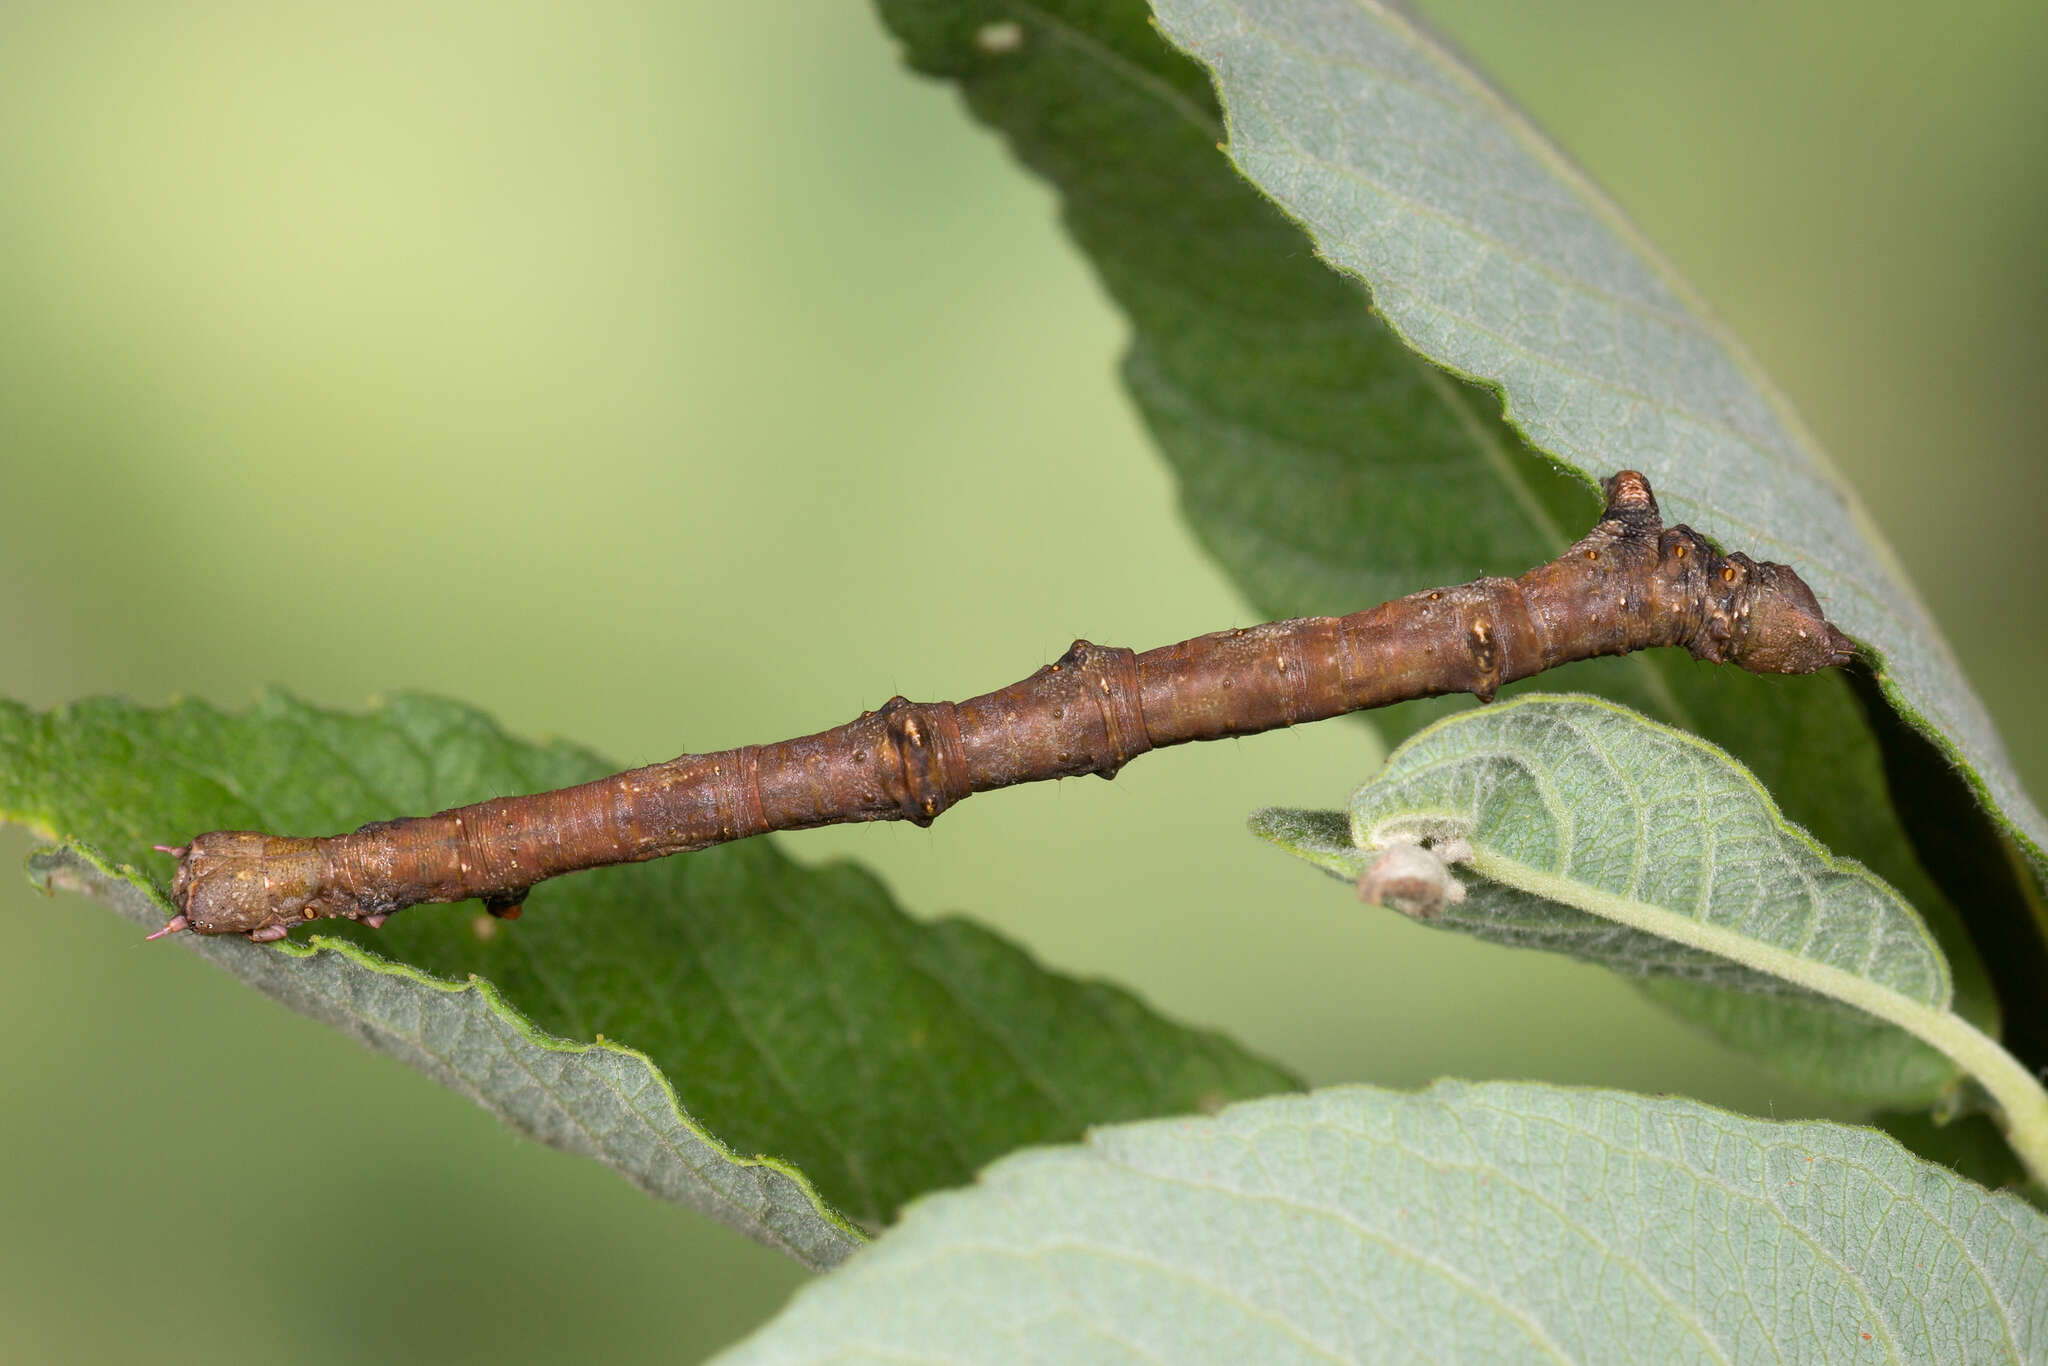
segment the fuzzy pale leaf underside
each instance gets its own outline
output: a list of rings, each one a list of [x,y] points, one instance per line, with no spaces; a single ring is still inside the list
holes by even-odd
[[[1154,0],[1162,31],[1214,75],[1228,130],[1228,154],[1248,178],[1305,228],[1322,258],[1369,285],[1376,310],[1407,344],[1452,371],[1499,387],[1510,423],[1536,448],[1589,476],[1623,461],[1646,471],[1674,514],[1723,544],[1740,544],[1798,565],[1835,623],[1876,652],[1887,697],[1963,763],[1982,800],[2043,870],[2048,821],[2022,787],[1985,710],[1869,522],[1825,469],[1812,439],[1750,359],[1612,203],[1514,107],[1401,7],[1374,0]]]
[[[1900,1103],[1927,1099],[1953,1076],[1954,1068],[1925,1044],[1860,1015],[1844,1018],[1829,993],[1785,975],[1786,959],[1822,966],[1936,1012],[1947,1012],[1953,995],[1946,961],[1911,906],[1865,868],[1836,858],[1788,823],[1749,773],[1716,747],[1597,698],[1532,694],[1441,721],[1404,743],[1354,796],[1348,813],[1265,811],[1252,818],[1255,832],[1338,876],[1355,881],[1385,847],[1425,839],[1466,841],[1473,878],[1461,903],[1445,906],[1425,923],[1496,942],[1563,952],[1639,977],[1692,979],[1765,995],[1791,993],[1781,1004],[1791,1025],[1825,1032],[1844,1061],[1832,1075],[1806,1078],[1835,1092]],[[1653,908],[1676,924],[1699,927],[1718,948],[1688,943],[1579,908],[1600,899]],[[1864,1036],[1852,1051],[1844,1036]]]
[[[1599,699],[1528,694],[1444,720],[1405,742],[1353,799],[1344,825],[1316,813],[1265,812],[1254,818],[1255,831],[1287,848],[1296,829],[1316,843],[1300,850],[1320,865],[1355,881],[1378,848],[1411,837],[1454,835],[1499,856],[1618,897],[1643,902],[1855,974],[1924,1004],[1946,1009],[1952,996],[1947,966],[1926,928],[1896,893],[1862,867],[1835,860],[1784,819],[1748,773],[1711,745]],[[1635,975],[1688,977],[1752,991],[1797,990],[1791,984],[1716,954],[1686,947],[1514,889],[1481,882],[1466,901],[1431,917],[1431,923],[1498,942],[1562,951]],[[1349,837],[1334,847],[1328,837],[1338,827]]]
[[[776,1321],[718,1361],[724,1366],[901,1361],[964,1363],[1025,1361],[1333,1363],[1518,1362],[2023,1362],[2048,1355],[2048,1221],[2013,1196],[1990,1194],[1866,1128],[1747,1119],[1688,1101],[1531,1085],[1441,1083],[1416,1096],[1352,1087],[1235,1106],[1213,1119],[1145,1123],[1095,1131],[1083,1146],[1026,1152],[997,1163],[972,1189],[929,1197],[843,1271],[804,1288]]]
[[[600,1161],[651,1195],[699,1211],[819,1271],[838,1265],[865,1240],[799,1173],[781,1162],[737,1154],[685,1113],[666,1077],[643,1054],[615,1043],[558,1040],[537,1029],[485,981],[441,982],[402,968],[343,940],[324,939],[266,951],[245,943],[216,940],[194,944],[194,950],[257,991],[409,1065],[479,1104],[515,1130],[552,1147]],[[45,889],[89,894],[140,927],[161,922],[162,894],[132,870],[114,867],[87,849],[40,850],[30,858],[30,877]]]

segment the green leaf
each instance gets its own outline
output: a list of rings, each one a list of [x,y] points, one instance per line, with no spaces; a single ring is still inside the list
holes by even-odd
[[[1404,743],[1350,801],[1347,848],[1335,847],[1329,818],[1267,812],[1253,818],[1253,830],[1277,842],[1291,828],[1311,831],[1314,862],[1354,881],[1388,845],[1460,838],[1474,846],[1471,865],[1480,871],[1506,860],[1597,895],[1626,898],[1726,932],[1728,953],[1691,946],[1488,881],[1467,900],[1430,917],[1429,923],[1502,943],[1560,951],[1634,975],[1680,977],[1769,993],[1799,990],[1781,976],[1740,959],[1749,945],[1768,945],[1858,976],[1940,1010],[1949,1007],[1953,988],[1939,948],[1910,906],[1865,868],[1836,860],[1782,817],[1754,777],[1712,745],[1597,698],[1526,694],[1512,701],[1446,718]]]
[[[1084,1146],[1022,1153],[991,1167],[973,1189],[930,1197],[838,1273],[805,1287],[775,1322],[718,1360],[722,1366],[866,1361],[1433,1362],[2021,1362],[2048,1356],[2048,1221],[2013,1196],[1989,1194],[1866,1128],[1750,1120],[1688,1101],[1528,1085],[1443,1082],[1416,1096],[1352,1087],[1235,1106],[1213,1119],[1127,1125],[1093,1133]]]
[[[646,1071],[626,1093],[654,1117],[619,1165],[637,1182],[705,1208],[667,1168],[696,1154],[764,1153],[825,1225],[813,1261],[843,1252],[849,1223],[880,1225],[912,1194],[953,1182],[1017,1145],[1075,1136],[1089,1123],[1197,1109],[1297,1085],[1288,1075],[1217,1036],[1170,1024],[1118,989],[1050,974],[1009,943],[964,921],[913,922],[874,878],[849,864],[804,868],[761,840],[544,883],[517,922],[496,922],[472,908],[423,907],[395,916],[381,933],[356,926],[311,940],[322,952],[180,935],[174,941],[322,1019],[359,1007],[394,1025],[350,1024],[370,1042],[417,1063],[435,1020],[462,1021],[471,1045],[524,1039],[515,1052],[449,1058],[428,1068],[523,1127],[533,1049],[554,1050],[581,1095],[602,1098],[615,1053],[558,1041],[619,1040]],[[614,767],[571,745],[518,742],[469,707],[404,695],[365,715],[326,712],[273,693],[240,715],[190,702],[159,711],[101,699],[42,715],[0,702],[0,816],[164,876],[172,863],[147,849],[219,827],[323,834],[388,817],[587,780]],[[540,1136],[581,1152],[614,1121],[567,1104]],[[93,885],[147,889],[161,925],[170,904],[147,880]],[[715,1204],[706,1211],[760,1234],[762,1229]]]
[[[1003,133],[1016,155],[1058,189],[1064,223],[1134,327],[1124,378],[1177,477],[1192,528],[1265,616],[1340,614],[1429,586],[1521,571],[1553,556],[1595,520],[1600,503],[1588,484],[1535,453],[1502,418],[1498,398],[1422,360],[1372,312],[1365,293],[1317,259],[1313,243],[1217,153],[1225,128],[1207,73],[1160,39],[1141,0],[880,0],[879,7],[914,69],[956,82],[976,116]],[[1989,1026],[1998,1013],[1970,938],[1918,863],[1887,797],[1884,767],[1857,703],[1839,676],[1763,680],[1666,652],[1575,666],[1542,682],[1606,693],[1727,746],[1818,839],[1867,863],[1923,910],[1954,967],[1961,1010]],[[1808,1032],[1753,1033],[1750,1043],[1787,1073],[1813,1075],[1832,1065]],[[1447,703],[1416,703],[1373,715],[1395,737],[1443,712]],[[1729,1014],[1714,992],[1663,995],[1681,1013],[1713,1024]],[[1705,467],[1658,475],[1680,500],[1717,477]],[[1990,916],[2027,914],[2017,899],[1975,895]]]
[[[1355,880],[1389,845],[1463,839],[1483,880],[1424,923],[1500,943],[1563,952],[1628,974],[1772,995],[1772,1009],[1730,1005],[1720,1032],[1763,1029],[1804,1034],[1827,1065],[1799,1077],[1816,1088],[1873,1102],[1930,1102],[1955,1079],[1956,1067],[1924,1042],[1836,1003],[1847,999],[1832,973],[1946,1014],[1953,996],[1947,963],[1921,920],[1898,894],[1865,868],[1836,858],[1784,818],[1752,775],[1714,746],[1599,699],[1526,694],[1512,701],[1446,718],[1404,743],[1353,797],[1348,818],[1332,813],[1268,811],[1253,817],[1253,831],[1340,877]]]
[[[1536,448],[1589,476],[1625,463],[1648,474],[1671,516],[1726,545],[1796,565],[1839,626],[1877,651],[1886,698],[1969,771],[1981,797],[2041,871],[2048,870],[2048,821],[2021,786],[1990,719],[1872,525],[1836,481],[1782,396],[1619,210],[1525,117],[1406,14],[1386,4],[1302,4],[1284,0],[1157,0],[1162,30],[1214,73],[1229,126],[1229,155],[1244,174],[1306,228],[1320,256],[1369,285],[1376,310],[1411,347],[1455,372],[1498,387],[1510,422]]]
[[[397,966],[348,942],[323,937],[310,946],[290,943],[268,950],[235,938],[194,939],[189,948],[271,998],[399,1059],[473,1100],[514,1129],[549,1146],[602,1162],[650,1194],[704,1213],[817,1270],[835,1266],[863,1243],[863,1237],[797,1171],[771,1158],[742,1158],[686,1114],[669,1082],[645,1055],[613,1042],[573,1043],[544,1034],[481,978],[452,984]],[[91,895],[140,927],[160,928],[167,910],[159,891],[132,869],[116,867],[86,848],[64,848],[33,852],[28,873],[37,886]]]

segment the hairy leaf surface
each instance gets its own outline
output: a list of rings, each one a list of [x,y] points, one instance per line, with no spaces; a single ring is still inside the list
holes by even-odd
[[[1590,484],[1539,455],[1503,420],[1499,399],[1423,360],[1374,314],[1364,290],[1317,259],[1314,243],[1217,152],[1226,129],[1207,73],[1159,38],[1142,0],[878,0],[914,69],[956,82],[975,115],[1003,133],[1016,155],[1057,189],[1064,223],[1134,327],[1124,379],[1180,483],[1183,507],[1196,533],[1266,617],[1341,614],[1426,587],[1521,571],[1553,557],[1598,516]],[[1542,684],[1596,690],[1713,739],[1741,757],[1795,819],[1831,847],[1868,863],[1926,913],[1952,963],[1965,1010],[1982,1019],[1995,1013],[1980,962],[1948,903],[1920,867],[1887,797],[1884,769],[1860,709],[1839,676],[1764,680],[1662,652],[1572,666]],[[1812,1073],[1830,1065],[1809,1032],[1757,1030],[1745,1042],[1789,1072]],[[1679,1012],[1713,1023],[1730,1014],[1713,989],[1677,988],[1660,993]],[[1689,509],[1721,476],[1708,465],[1670,470],[1675,510]],[[1450,704],[1410,703],[1372,717],[1393,738],[1409,732]],[[1636,457],[1619,445],[1579,470],[1606,472]]]
[[[1021,1153],[987,1170],[973,1189],[928,1197],[838,1273],[804,1288],[778,1320],[719,1360],[725,1366],[836,1362],[1545,1362],[2021,1362],[2048,1355],[2048,1220],[2014,1197],[1988,1193],[1865,1128],[1747,1119],[1688,1101],[1525,1085],[1441,1083],[1416,1096],[1353,1087],[1237,1105],[1216,1118],[1140,1124],[1095,1131],[1083,1146]]]
[[[1876,1102],[1928,1101],[1955,1076],[1955,1066],[1920,1040],[1824,1000],[1784,975],[1783,956],[1827,966],[1936,1010],[1949,1009],[1953,993],[1947,964],[1925,925],[1897,893],[1864,867],[1837,858],[1785,820],[1754,778],[1723,751],[1597,698],[1529,695],[1439,721],[1402,745],[1354,796],[1348,813],[1265,811],[1252,818],[1254,832],[1351,881],[1390,843],[1426,838],[1464,838],[1476,851],[1468,897],[1424,922],[1500,943],[1564,952],[1632,975],[1714,985],[1775,998],[1769,1010],[1732,1009],[1720,1032],[1772,1028],[1805,1034],[1828,1065],[1797,1075],[1816,1088]],[[1721,950],[1680,942],[1496,880],[1496,868],[1530,869],[1583,901],[1600,897],[1654,908],[1681,923],[1710,930]]]
[[[1399,7],[1374,0],[1156,0],[1163,31],[1214,73],[1229,127],[1229,155],[1244,174],[1306,228],[1320,256],[1370,285],[1376,310],[1406,343],[1453,371],[1499,387],[1510,423],[1535,447],[1585,475],[1630,465],[1648,474],[1671,514],[1730,547],[1796,565],[1840,627],[1877,651],[1886,697],[1969,769],[1983,798],[2040,869],[2048,869],[2048,821],[2021,786],[1988,715],[1873,527],[1836,481],[1786,403],[1684,283],[1603,194],[1519,112]]]
[[[184,934],[173,939],[289,1004],[351,1028],[552,1142],[587,1152],[581,1126],[604,1133],[614,1121],[559,1097],[560,1123],[522,1120],[533,1049],[548,1051],[550,1068],[576,1073],[575,1093],[603,1104],[614,1053],[561,1042],[615,1039],[649,1067],[631,1094],[673,1096],[651,1132],[688,1135],[703,1152],[771,1155],[776,1169],[823,1192],[816,1219],[878,1225],[914,1193],[963,1180],[981,1164],[1022,1144],[1072,1137],[1092,1122],[1190,1110],[1297,1086],[1290,1076],[1219,1037],[1166,1022],[1121,990],[1050,974],[1013,945],[965,921],[913,922],[872,876],[849,864],[802,868],[761,839],[681,857],[585,874],[539,887],[518,922],[495,922],[472,907],[416,907],[375,932],[359,926],[279,949]],[[274,693],[239,715],[191,702],[158,711],[102,699],[41,715],[0,702],[0,816],[163,877],[171,861],[148,847],[219,827],[330,834],[370,820],[584,781],[614,767],[581,749],[516,741],[473,708],[406,695],[363,715],[324,711]],[[661,1144],[646,1137],[620,1165],[639,1184],[663,1189]],[[151,882],[95,880],[135,916],[134,888],[147,888],[161,924],[172,908]],[[447,1031],[451,1054],[428,1060],[418,1039]],[[731,1222],[727,1209],[679,1196]],[[351,1010],[398,1024],[359,1024]]]
[[[773,1159],[736,1154],[685,1113],[666,1077],[641,1053],[612,1042],[573,1043],[542,1033],[481,978],[449,983],[401,968],[342,939],[261,948],[231,937],[193,941],[193,950],[271,998],[405,1062],[478,1103],[511,1127],[549,1146],[600,1161],[651,1195],[702,1212],[818,1270],[835,1266],[865,1241],[842,1214],[830,1207],[800,1173]],[[161,894],[144,876],[76,847],[32,853],[29,877],[47,890],[77,891],[102,901],[138,927],[159,928],[167,911]]]

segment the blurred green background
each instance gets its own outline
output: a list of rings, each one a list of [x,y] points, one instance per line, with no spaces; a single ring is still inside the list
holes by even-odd
[[[891,695],[960,696],[1018,678],[1080,636],[1142,647],[1250,619],[1175,519],[1173,491],[1112,378],[1124,330],[1055,225],[1053,205],[938,88],[907,77],[861,5],[105,3],[12,0],[0,9],[0,693],[43,706],[100,691],[241,703],[268,681],[336,706],[415,686],[478,702],[518,731],[569,735],[632,763],[821,728]],[[0,876],[0,1353],[10,1360],[694,1360],[764,1319],[802,1278],[779,1258],[586,1165],[515,1139],[455,1095],[269,1004],[78,899],[42,899]],[[1425,6],[1636,214],[1783,382],[1890,535],[2041,791],[2044,537],[2036,432],[2044,340],[2048,8],[2030,4],[1893,5],[1440,0]],[[1342,890],[1240,833],[1256,804],[1337,805],[1379,753],[1366,729],[1342,723],[1149,759],[1112,784],[1077,782],[983,798],[929,830],[872,826],[787,839],[798,858],[863,858],[920,914],[968,910],[1065,970],[1120,979],[1175,1016],[1217,1026],[1320,1081],[1529,1076],[1690,1094],[1763,1115],[1832,1112],[1676,1024],[1594,969],[1482,947],[1359,911]]]

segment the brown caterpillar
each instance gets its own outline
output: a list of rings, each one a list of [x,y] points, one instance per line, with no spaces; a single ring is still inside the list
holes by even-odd
[[[1606,481],[1607,505],[1596,527],[1558,558],[1515,579],[1491,578],[1410,595],[1343,618],[1307,618],[1215,633],[1142,653],[1077,640],[1062,658],[1014,685],[962,702],[911,703],[901,696],[841,727],[778,743],[682,757],[566,789],[488,801],[318,839],[213,831],[169,851],[180,859],[172,893],[181,912],[152,938],[186,929],[277,940],[302,921],[343,916],[376,926],[407,905],[481,898],[495,915],[516,916],[529,888],[542,880],[593,867],[651,859],[764,833],[852,821],[907,819],[926,826],[969,794],[1019,783],[1091,773],[1107,777],[1148,749],[1262,731],[1425,696],[1468,691],[1488,701],[1500,686],[1570,661],[1671,645],[1757,673],[1803,674],[1850,662],[1854,643],[1826,620],[1810,589],[1790,567],[1721,555],[1687,526],[1665,528],[1646,477],[1626,470]]]

